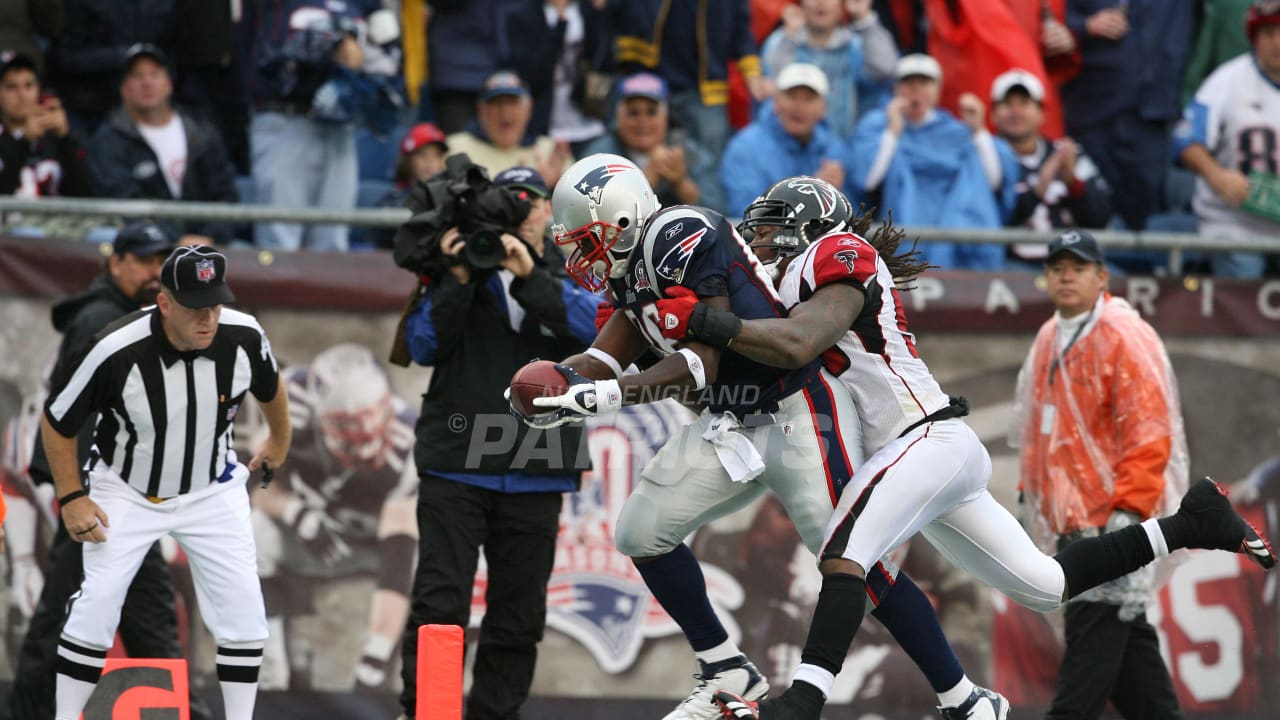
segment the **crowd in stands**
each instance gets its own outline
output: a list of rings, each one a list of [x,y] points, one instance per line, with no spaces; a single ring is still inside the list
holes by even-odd
[[[464,152],[494,175],[512,166],[533,166],[552,185],[574,159],[596,151],[623,154],[643,168],[664,203],[698,203],[735,217],[774,181],[796,174],[815,174],[844,189],[849,198],[903,225],[965,228],[1070,227],[1197,232],[1213,237],[1280,236],[1280,0],[274,0],[0,0],[0,194],[193,200],[336,209],[399,204],[411,183],[441,170],[444,153]],[[279,250],[387,247],[392,234],[274,222],[242,227],[191,222],[174,229],[179,234]],[[1020,246],[927,243],[926,258],[942,268],[1037,269],[1043,261],[1041,244]],[[1211,254],[1189,268],[1238,278],[1277,274],[1277,262],[1258,253]],[[1164,252],[1108,252],[1116,272],[1163,272]],[[66,234],[54,220],[3,217],[9,233]]]

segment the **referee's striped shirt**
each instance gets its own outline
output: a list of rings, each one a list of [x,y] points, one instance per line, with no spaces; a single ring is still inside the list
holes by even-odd
[[[133,488],[146,496],[166,498],[201,489],[213,482],[229,480],[237,465],[233,448],[233,420],[247,391],[263,403],[273,399],[278,386],[278,366],[262,328],[253,316],[224,307],[211,345],[206,350],[181,352],[172,347],[163,330],[159,311],[153,307],[124,316],[104,329],[65,383],[52,388],[44,410],[53,429],[72,438],[94,413],[101,413],[95,431],[90,467],[106,465]]]

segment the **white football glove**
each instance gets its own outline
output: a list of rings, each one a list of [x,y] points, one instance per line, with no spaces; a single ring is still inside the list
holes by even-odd
[[[568,366],[557,364],[556,368],[563,374],[570,385],[566,392],[560,395],[535,398],[532,402],[535,407],[544,408],[555,413],[555,417],[534,427],[553,427],[565,422],[580,421],[586,418],[615,412],[622,407],[622,394],[618,381],[614,379],[592,381]]]

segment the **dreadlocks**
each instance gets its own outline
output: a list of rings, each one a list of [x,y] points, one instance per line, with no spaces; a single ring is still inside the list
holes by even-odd
[[[895,282],[901,291],[909,291],[915,287],[908,284],[924,271],[938,266],[931,265],[921,257],[921,253],[917,247],[918,241],[913,241],[910,250],[899,253],[899,246],[906,237],[905,231],[893,225],[892,212],[887,213],[884,223],[875,227],[874,233],[869,234],[874,224],[875,208],[865,209],[860,207],[858,216],[849,223],[851,232],[865,238],[885,262]]]

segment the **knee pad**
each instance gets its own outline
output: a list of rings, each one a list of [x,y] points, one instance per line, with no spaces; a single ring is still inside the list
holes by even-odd
[[[673,549],[683,538],[659,538],[659,508],[651,499],[637,493],[628,498],[614,527],[614,537],[615,545],[619,552],[629,557],[636,558],[650,557],[664,554]]]

